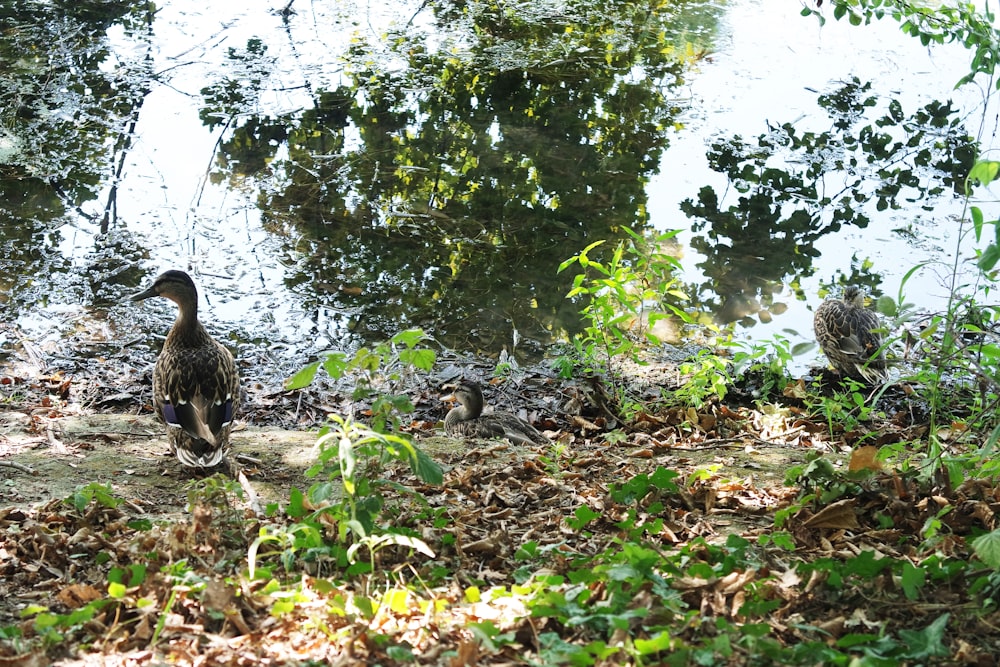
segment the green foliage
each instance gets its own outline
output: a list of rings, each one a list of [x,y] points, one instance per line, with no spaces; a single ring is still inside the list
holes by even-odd
[[[389,341],[379,344],[373,348],[362,347],[350,357],[341,352],[330,352],[322,359],[306,366],[291,377],[286,383],[286,389],[300,389],[312,383],[320,367],[334,380],[350,375],[357,381],[351,398],[356,401],[369,399],[372,403],[372,427],[379,432],[398,430],[400,423],[398,415],[413,412],[413,405],[407,395],[395,392],[394,388],[398,386],[406,375],[416,370],[430,371],[436,359],[436,353],[420,345],[428,339],[422,330],[410,329],[395,334]]]
[[[694,359],[681,363],[680,370],[685,377],[683,383],[674,393],[674,398],[681,403],[694,407],[700,407],[710,398],[714,396],[720,400],[725,397],[729,386],[734,380],[730,370],[730,362],[709,349],[702,349],[695,355]]]
[[[786,369],[795,357],[806,353],[816,348],[813,342],[803,342],[792,346],[788,338],[776,333],[771,339],[762,341],[749,341],[717,340],[716,345],[730,349],[732,355],[730,372],[732,377],[753,388],[755,398],[759,401],[770,401],[780,398],[789,379]],[[791,335],[796,332],[788,331]]]
[[[657,344],[661,342],[653,330],[657,322],[672,317],[687,323],[691,318],[677,304],[687,299],[675,274],[681,267],[669,244],[679,230],[647,236],[623,227],[629,238],[618,243],[610,257],[602,261],[593,252],[606,242],[594,241],[578,254],[559,264],[558,273],[576,264],[582,270],[573,278],[573,287],[567,295],[568,299],[583,300],[585,304],[581,312],[586,323],[583,333],[574,338],[576,352],[585,372],[606,375],[611,381],[618,399],[623,399],[623,388],[617,379],[616,360],[620,358],[641,362],[639,354],[642,342]]]
[[[298,521],[290,526],[276,529],[263,528],[249,549],[250,577],[256,577],[257,561],[262,546],[270,545],[279,549],[268,553],[277,556],[286,570],[292,570],[300,556],[308,563],[331,562],[337,566],[352,564],[352,572],[373,571],[374,562],[357,565],[357,550],[362,547],[367,548],[372,559],[378,550],[391,545],[401,546],[433,555],[429,547],[421,540],[380,523],[386,508],[386,493],[391,490],[419,500],[419,496],[409,492],[407,488],[384,477],[385,465],[392,461],[406,463],[422,482],[437,485],[443,481],[442,468],[404,436],[382,433],[357,422],[331,414],[331,424],[324,427],[317,442],[317,462],[306,471],[307,477],[320,479],[309,488],[307,495],[293,489],[287,513]],[[335,528],[335,533],[328,536],[330,526]]]
[[[29,605],[21,611],[22,618],[34,617],[33,624],[34,630],[44,643],[50,645],[65,641],[68,634],[81,630],[86,623],[90,621],[105,607],[113,602],[107,598],[90,602],[66,614],[53,613],[47,607],[40,605]]]
[[[90,483],[90,484],[77,488],[72,495],[63,501],[81,513],[93,502],[97,503],[99,506],[112,509],[118,506],[124,501],[115,495],[110,485],[102,484],[95,482]]]
[[[995,530],[982,535],[972,540],[971,545],[977,557],[994,570],[1000,571],[1000,530]]]
[[[899,22],[903,32],[920,40],[922,46],[958,42],[973,51],[969,72],[956,82],[956,88],[973,81],[977,75],[985,75],[992,79],[997,65],[1000,60],[1000,34],[997,30],[995,16],[987,5],[981,7],[976,3],[935,3],[932,10],[922,3],[890,2],[883,0],[834,0],[830,3],[835,20],[847,19],[854,26],[888,17]],[[822,23],[824,19],[822,12],[803,5],[802,15],[816,15]]]
[[[845,376],[831,393],[818,392],[808,394],[804,401],[811,411],[823,418],[826,422],[831,436],[835,436],[838,431],[853,430],[863,423],[870,421],[875,410],[868,397],[866,384]]]

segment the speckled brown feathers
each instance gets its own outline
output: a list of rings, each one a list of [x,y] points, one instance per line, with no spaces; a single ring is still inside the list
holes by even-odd
[[[864,308],[863,295],[857,286],[847,286],[844,291],[842,299],[828,299],[821,304],[814,314],[814,329],[818,342],[834,368],[844,375],[869,382],[883,381],[886,377],[886,365],[881,351],[882,339],[880,332],[881,324],[876,314]]]
[[[516,443],[535,444],[552,444],[552,442],[526,421],[513,414],[501,412],[483,414],[484,398],[480,385],[473,381],[462,380],[457,386],[454,392],[455,399],[461,404],[448,412],[444,421],[444,428],[447,434],[457,437],[488,438],[506,438]]]
[[[209,468],[221,463],[228,452],[231,424],[240,402],[240,382],[235,362],[230,352],[207,333],[197,318],[197,289],[188,275],[180,271],[168,271],[157,277],[150,288],[131,297],[133,302],[154,296],[162,296],[175,302],[179,308],[178,316],[168,335],[155,365],[153,377],[153,399],[156,410],[166,425],[171,451],[184,466]]]

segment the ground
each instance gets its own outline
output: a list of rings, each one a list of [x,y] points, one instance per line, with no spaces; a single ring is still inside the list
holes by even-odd
[[[44,419],[44,432],[35,435],[29,430],[30,418],[22,413],[9,412],[1,416],[4,428],[0,434],[0,459],[24,468],[1,467],[0,473],[3,477],[0,499],[1,506],[14,505],[23,506],[69,497],[77,488],[94,482],[110,485],[117,494],[128,501],[133,511],[151,519],[175,519],[186,511],[187,499],[182,486],[194,478],[169,455],[163,427],[152,415],[95,414]],[[281,501],[287,498],[291,486],[308,486],[303,474],[312,460],[311,456],[316,437],[315,432],[241,426],[231,437],[235,454],[253,459],[242,465],[254,480],[254,487],[264,501]]]
[[[969,609],[968,587],[945,583],[902,596],[897,583],[928,558],[970,559],[964,536],[992,527],[998,491],[984,484],[922,489],[909,472],[885,471],[859,485],[814,470],[815,498],[790,512],[778,530],[775,514],[801,498],[801,488],[787,485],[788,472],[820,454],[831,470],[860,465],[879,469],[858,440],[896,448],[921,435],[920,424],[902,423],[903,409],[854,430],[832,429],[795,405],[796,384],[789,384],[787,405],[740,405],[739,393],[753,387],[733,388],[732,401],[709,401],[700,409],[677,407],[637,414],[627,428],[605,409],[600,382],[563,381],[544,369],[488,384],[488,403],[528,418],[552,437],[552,445],[518,446],[502,441],[457,441],[440,434],[443,388],[470,364],[445,364],[437,374],[406,389],[417,408],[405,430],[444,471],[441,484],[424,484],[406,465],[387,466],[379,476],[396,488],[413,492],[393,500],[384,517],[397,526],[414,526],[429,550],[382,547],[371,555],[373,575],[351,575],[347,563],[309,546],[311,497],[292,499],[318,480],[304,474],[316,459],[316,430],[328,413],[365,415],[365,408],[329,386],[293,392],[251,384],[246,413],[234,432],[232,455],[260,500],[257,509],[230,491],[220,495],[168,456],[164,431],[143,400],[143,380],[96,398],[58,375],[32,380],[7,377],[7,409],[0,418],[0,630],[0,665],[308,664],[551,664],[570,661],[567,646],[587,654],[604,635],[601,608],[632,618],[636,608],[649,610],[651,621],[694,608],[720,633],[726,621],[742,628],[742,604],[759,604],[771,638],[788,651],[812,641],[809,627],[837,637],[892,635],[899,628],[936,628],[944,609]],[[545,614],[532,613],[514,592],[527,562],[556,577],[577,578],[587,571],[632,571],[645,556],[638,544],[653,545],[658,556],[692,569],[672,575],[668,594],[651,600],[645,586],[618,591],[615,576],[590,583],[595,609],[569,624],[559,606],[576,604],[559,594]],[[939,639],[929,656],[964,651],[976,660],[1000,651],[995,612],[982,617],[956,617],[946,647]],[[848,570],[838,589],[824,588],[820,569],[802,578],[786,543],[794,543],[795,562],[846,563],[865,551],[881,555],[883,566]],[[656,396],[671,372],[637,381],[631,390],[638,397]],[[711,640],[689,621],[670,630],[693,645]],[[271,583],[288,577],[301,583],[289,607],[289,589]],[[507,631],[486,640],[469,631],[472,626]],[[929,547],[922,542],[934,520],[941,537]],[[112,498],[93,496],[95,483],[108,485]],[[439,610],[429,625],[422,596]],[[760,545],[745,563],[739,544]],[[613,564],[623,547],[637,561]],[[374,596],[383,602],[369,613],[361,602]],[[507,591],[498,598],[473,598],[486,590]],[[737,650],[728,663],[741,665],[748,654]],[[725,576],[705,576],[723,566],[733,569]],[[264,577],[245,574],[254,566],[268,571]],[[343,524],[327,524],[331,541]],[[779,531],[787,546],[768,541]]]

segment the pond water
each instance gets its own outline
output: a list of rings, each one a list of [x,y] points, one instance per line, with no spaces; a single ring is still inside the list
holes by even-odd
[[[728,145],[718,163],[759,155],[756,137],[789,122],[799,131],[825,132],[837,125],[816,101],[858,76],[857,96],[878,95],[878,114],[897,98],[904,119],[935,100],[948,99],[970,56],[958,46],[927,51],[891,22],[859,28],[799,16],[799,4],[758,1],[683,3],[669,16],[540,2],[510,5],[511,14],[492,15],[476,3],[288,3],[210,3],[179,0],[155,8],[137,3],[75,3],[70,10],[39,2],[0,2],[8,29],[2,40],[4,120],[0,133],[3,312],[5,345],[26,338],[55,348],[70,335],[98,355],[168,327],[173,312],[166,303],[139,309],[122,298],[162,269],[185,268],[202,288],[202,317],[212,331],[271,355],[273,375],[285,375],[320,350],[347,348],[419,325],[452,349],[495,354],[502,349],[533,356],[579,329],[578,305],[564,299],[571,276],[555,274],[559,263],[596,239],[623,239],[622,226],[681,230],[679,253],[692,308],[721,323],[737,322],[737,337],[811,339],[811,314],[824,287],[844,278],[893,297],[911,266],[955,252],[959,205],[948,195],[927,195],[928,171],[906,172],[919,186],[885,197],[902,207],[877,211],[878,186],[822,175],[810,182],[820,193],[867,190],[871,198],[845,213],[837,199],[797,217],[771,184],[748,218],[726,213],[740,197],[763,192],[753,178],[736,186],[710,167],[705,153],[712,143],[739,135],[753,146]],[[924,310],[942,307],[942,270],[927,269],[907,283],[907,299]],[[690,38],[708,53],[686,69],[677,65],[670,48]],[[773,157],[786,166],[816,159],[813,139]],[[972,89],[956,100],[970,114],[983,104]],[[717,209],[698,201],[707,186],[718,196]],[[901,122],[886,132],[920,135]],[[941,125],[928,143],[952,137]]]

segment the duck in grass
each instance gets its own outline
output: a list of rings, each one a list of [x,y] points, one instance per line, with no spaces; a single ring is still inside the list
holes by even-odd
[[[133,302],[153,297],[164,297],[176,303],[179,309],[177,317],[167,336],[156,362],[153,375],[153,402],[157,413],[166,425],[170,450],[184,466],[196,468],[211,468],[222,462],[228,453],[231,425],[240,403],[240,381],[235,361],[230,351],[210,336],[198,319],[198,295],[196,286],[188,274],[172,269],[158,276],[149,288],[130,297]]]
[[[451,409],[447,414],[444,421],[445,432],[454,437],[480,438],[484,439],[495,438],[506,438],[515,443],[534,444],[553,444],[549,440],[529,423],[513,414],[504,412],[493,412],[483,415],[484,401],[482,388],[476,381],[462,380],[456,387],[453,394],[459,405]]]
[[[877,315],[864,307],[864,296],[858,286],[846,286],[841,299],[828,299],[821,304],[814,314],[814,328],[817,340],[833,367],[842,374],[871,383],[884,381],[887,377],[885,360],[881,350],[883,342],[880,332],[881,324]]]

